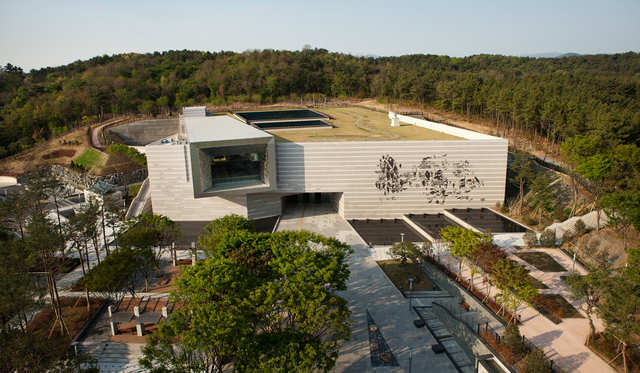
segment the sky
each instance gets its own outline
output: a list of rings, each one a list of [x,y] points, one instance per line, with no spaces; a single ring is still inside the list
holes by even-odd
[[[299,1],[192,1],[138,0],[120,1],[71,0],[44,1],[22,0],[3,3],[0,14],[0,65],[13,64],[27,71],[44,67],[65,65],[77,60],[85,60],[96,56],[134,52],[141,53],[172,50],[230,51],[241,52],[251,49],[300,50],[306,45],[331,51],[363,55],[396,56],[410,54],[431,54],[461,57],[478,54],[529,55],[552,52],[588,54],[640,52],[640,0],[534,0],[384,1]]]

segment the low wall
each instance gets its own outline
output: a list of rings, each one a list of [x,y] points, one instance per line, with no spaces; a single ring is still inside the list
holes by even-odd
[[[464,300],[469,306],[469,310],[479,312],[484,316],[499,323],[504,326],[504,322],[494,315],[492,311],[490,310],[468,291],[460,286],[460,285],[443,273],[432,264],[426,261],[422,260],[421,265],[428,277],[434,280],[440,288],[459,300]]]
[[[448,312],[437,303],[432,303],[432,310],[445,327],[463,350],[467,356],[471,361],[475,361],[477,356],[489,355],[493,353],[480,341],[478,336],[465,325],[451,316]]]

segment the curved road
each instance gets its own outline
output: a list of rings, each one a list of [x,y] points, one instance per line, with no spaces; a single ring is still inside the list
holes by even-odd
[[[115,124],[123,120],[121,119],[118,120],[106,123],[100,126],[95,128],[92,132],[91,143],[92,147],[94,147],[103,151],[106,149],[106,146],[101,143],[100,139],[103,127]]]

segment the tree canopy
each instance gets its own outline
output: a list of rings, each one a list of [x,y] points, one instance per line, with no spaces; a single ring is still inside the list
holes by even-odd
[[[0,77],[0,156],[15,154],[32,145],[85,123],[100,114],[166,112],[185,106],[208,103],[215,105],[242,103],[266,104],[281,101],[317,101],[321,99],[378,98],[380,102],[428,105],[432,108],[454,112],[471,119],[492,119],[498,133],[517,128],[521,132],[537,133],[552,139],[567,139],[580,134],[594,135],[614,144],[638,144],[640,137],[640,99],[637,75],[640,71],[637,53],[606,55],[573,56],[561,58],[536,58],[481,54],[462,58],[432,55],[412,55],[372,58],[308,48],[300,51],[274,50],[270,49],[235,52],[168,51],[143,54],[132,53],[100,56],[58,67],[49,67],[24,73],[17,66],[7,65]]]
[[[346,290],[346,282],[350,274],[347,261],[351,249],[340,241],[305,231],[285,231],[272,234],[252,232],[243,222],[236,230],[230,229],[215,240],[200,240],[216,246],[207,248],[210,254],[206,261],[185,269],[176,284],[178,290],[172,295],[173,300],[185,305],[172,314],[167,325],[161,326],[159,332],[152,335],[144,349],[145,357],[142,362],[145,367],[157,366],[156,371],[173,371],[202,370],[207,366],[213,366],[215,371],[221,371],[231,363],[236,371],[328,371],[335,365],[341,340],[349,340],[351,324],[347,302],[336,293]],[[174,349],[170,344],[176,336],[181,336],[179,345]],[[242,221],[232,217],[223,221]],[[220,233],[213,229],[212,236]]]

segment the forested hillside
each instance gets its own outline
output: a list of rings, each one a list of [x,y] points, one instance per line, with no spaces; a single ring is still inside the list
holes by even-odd
[[[376,98],[382,101],[419,105],[450,111],[454,108],[458,114],[474,120],[480,117],[493,119],[502,131],[513,126],[560,140],[579,134],[599,137],[606,145],[640,144],[640,56],[636,53],[548,58],[522,58],[496,55],[479,55],[462,58],[430,55],[409,55],[398,57],[368,58],[329,52],[323,49],[305,49],[301,51],[274,51],[218,52],[176,51],[148,54],[105,55],[59,67],[35,70],[25,73],[18,67],[7,65],[0,75],[0,156],[14,154],[56,134],[64,132],[103,113],[150,112],[171,111],[183,106],[205,103],[216,105],[237,102],[270,103],[285,101]]]

